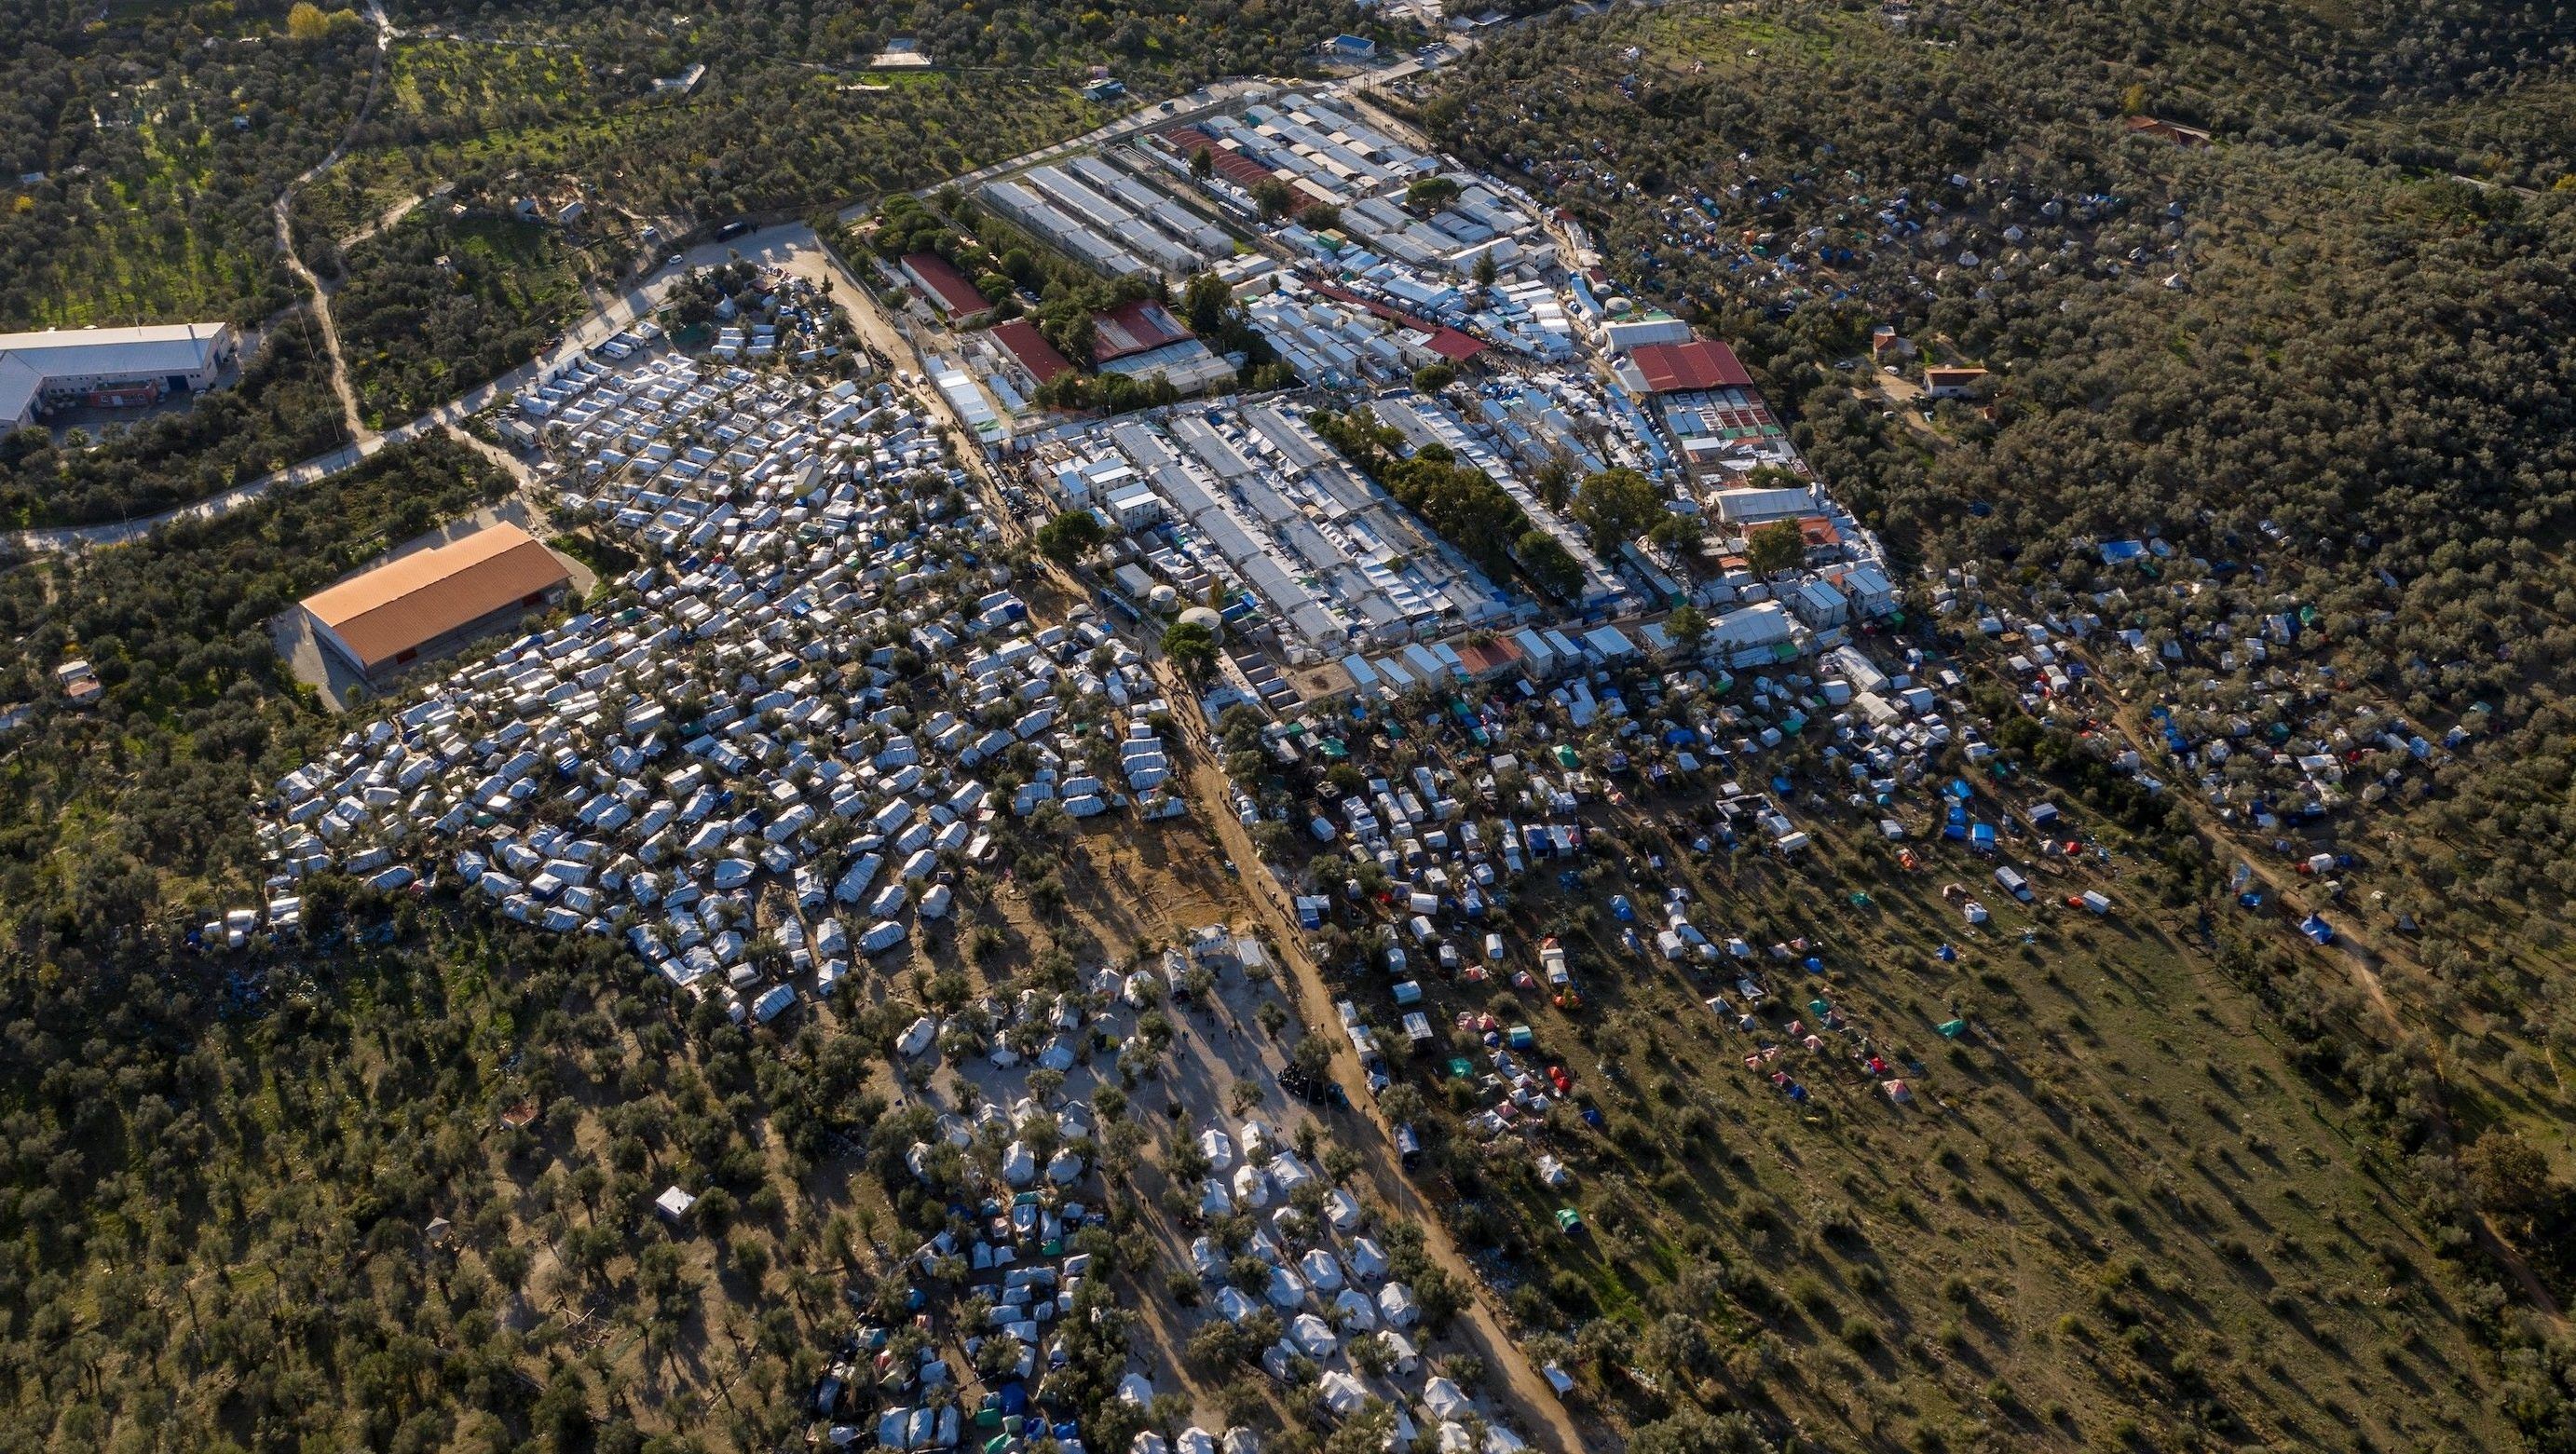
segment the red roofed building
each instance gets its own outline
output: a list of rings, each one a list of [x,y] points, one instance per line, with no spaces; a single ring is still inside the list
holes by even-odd
[[[1098,366],[1194,337],[1161,303],[1151,299],[1138,299],[1093,316],[1094,329],[1093,362]]]
[[[1454,327],[1442,325],[1432,329],[1432,336],[1427,345],[1433,352],[1452,363],[1462,363],[1477,356],[1486,350],[1487,346],[1483,341]]]
[[[1462,669],[1473,680],[1491,680],[1517,670],[1522,658],[1522,651],[1507,638],[1496,637],[1488,641],[1463,643],[1456,648]]]
[[[944,258],[934,253],[916,252],[907,254],[901,259],[900,268],[907,279],[952,319],[963,319],[983,313],[992,306],[966,276]]]
[[[1027,319],[1012,319],[996,325],[990,330],[991,336],[1043,385],[1073,370],[1073,366]]]
[[[1158,134],[1186,159],[1203,150],[1210,153],[1212,172],[1248,190],[1275,175],[1270,169],[1222,143],[1207,131],[1195,126],[1175,126]]]
[[[1487,346],[1483,341],[1461,330],[1418,318],[1390,305],[1338,286],[1318,280],[1307,280],[1305,285],[1319,294],[1363,308],[1373,315],[1396,323],[1410,331],[1429,334],[1428,349],[1452,363],[1462,363],[1484,352]]]
[[[1753,381],[1727,343],[1703,339],[1684,343],[1643,345],[1630,352],[1629,362],[1649,393],[1662,394],[1753,386]]]

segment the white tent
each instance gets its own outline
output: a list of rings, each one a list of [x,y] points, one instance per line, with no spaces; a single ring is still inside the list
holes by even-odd
[[[1320,1360],[1330,1355],[1339,1346],[1339,1337],[1330,1325],[1311,1313],[1300,1313],[1291,1324],[1288,1336],[1308,1357]]]
[[[1367,1389],[1355,1376],[1340,1370],[1331,1370],[1324,1372],[1318,1382],[1318,1394],[1325,1405],[1336,1418],[1349,1418],[1364,1409],[1369,1396]]]
[[[1408,1328],[1419,1322],[1420,1310],[1410,1290],[1401,1282],[1387,1284],[1378,1294],[1377,1301],[1379,1309],[1391,1327]]]
[[[1320,1247],[1306,1253],[1299,1261],[1299,1270],[1309,1284],[1319,1292],[1330,1293],[1342,1288],[1344,1280],[1342,1268],[1331,1252]]]
[[[937,1025],[931,1017],[924,1015],[912,1022],[898,1039],[897,1048],[905,1057],[918,1057],[929,1049],[936,1037]]]
[[[1390,1267],[1389,1257],[1373,1239],[1360,1236],[1351,1242],[1348,1249],[1348,1265],[1352,1276],[1357,1281],[1373,1283],[1383,1278]]]
[[[1201,1152],[1207,1159],[1212,1170],[1223,1172],[1234,1164],[1235,1150],[1232,1138],[1220,1129],[1211,1128],[1202,1132],[1198,1139],[1198,1145]]]
[[[1001,1165],[1001,1174],[1005,1182],[1014,1187],[1026,1187],[1036,1178],[1038,1167],[1034,1153],[1025,1143],[1015,1140],[1006,1148]]]
[[[1269,1177],[1283,1194],[1292,1190],[1299,1184],[1313,1178],[1313,1172],[1292,1152],[1283,1152],[1268,1161],[1267,1168]]]
[[[1269,1180],[1260,1168],[1248,1165],[1236,1168],[1232,1180],[1235,1199],[1243,1206],[1257,1209],[1268,1205],[1271,1191]]]
[[[1472,1404],[1458,1384],[1446,1377],[1436,1376],[1426,1382],[1422,1396],[1424,1405],[1434,1417],[1446,1421],[1459,1420],[1472,1411]]]
[[[1361,1225],[1363,1214],[1359,1203],[1345,1190],[1336,1188],[1327,1194],[1324,1205],[1326,1219],[1337,1231],[1348,1234]]]

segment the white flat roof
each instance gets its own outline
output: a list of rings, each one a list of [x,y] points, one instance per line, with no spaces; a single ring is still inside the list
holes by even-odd
[[[210,365],[215,347],[231,335],[230,324],[217,322],[61,330],[0,334],[0,426],[25,418],[49,379],[88,376],[130,378],[200,373]]]
[[[0,355],[13,355],[48,375],[191,373],[205,367],[216,345],[229,335],[230,324],[215,322],[95,328],[0,334]]]

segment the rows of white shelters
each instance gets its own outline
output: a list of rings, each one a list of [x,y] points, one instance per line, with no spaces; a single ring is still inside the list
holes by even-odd
[[[1371,406],[1379,419],[1402,434],[1414,450],[1438,443],[1456,459],[1483,472],[1509,494],[1535,525],[1556,539],[1583,569],[1584,581],[1578,603],[1583,611],[1612,610],[1633,604],[1633,594],[1594,553],[1585,534],[1541,500],[1522,473],[1516,472],[1486,431],[1473,428],[1438,397],[1410,392],[1380,398]]]
[[[1212,1126],[1198,1133],[1196,1148],[1207,1170],[1195,1192],[1203,1220],[1250,1226],[1235,1247],[1211,1233],[1194,1239],[1189,1252],[1202,1283],[1213,1289],[1208,1317],[1242,1325],[1261,1320],[1281,1328],[1281,1336],[1259,1355],[1264,1371],[1284,1384],[1312,1377],[1321,1407],[1335,1421],[1351,1419],[1375,1399],[1393,1410],[1392,1448],[1420,1447],[1425,1428],[1434,1431],[1433,1448],[1484,1454],[1515,1454],[1528,1446],[1495,1409],[1432,1368],[1417,1348],[1423,1309],[1400,1263],[1361,1204],[1258,1119],[1232,1127]],[[1353,1357],[1352,1345],[1362,1338],[1376,1344],[1371,1356]],[[1246,1258],[1258,1259],[1258,1279],[1240,1272]],[[1160,1447],[1139,1437],[1138,1454]]]
[[[1265,403],[1189,405],[1159,417],[1111,420],[1071,437],[1036,473],[1075,506],[1098,508],[1112,526],[1138,537],[1147,563],[1174,586],[1197,586],[1207,575],[1247,586],[1262,602],[1293,662],[1330,660],[1354,647],[1429,638],[1505,621],[1514,604],[1474,567],[1428,533],[1384,491],[1348,464],[1291,409]]]
[[[893,950],[951,909],[957,867],[986,855],[991,821],[1000,813],[1175,812],[1147,718],[1162,707],[1141,659],[1094,624],[1038,625],[989,556],[1000,533],[962,500],[964,477],[915,403],[883,385],[817,384],[667,358],[623,371],[581,369],[555,381],[547,443],[565,492],[557,503],[657,563],[623,577],[610,600],[456,673],[395,715],[350,732],[332,752],[278,782],[260,828],[281,891],[309,872],[337,867],[391,890],[425,875],[456,878],[510,916],[547,929],[621,936],[676,984],[722,986],[737,1014],[769,1019],[796,1002],[800,983],[826,994],[864,957]],[[788,950],[786,983],[768,978],[748,950],[764,934]],[[1079,730],[1064,715],[1076,699],[1095,706]]]
[[[1090,266],[1116,277],[1155,269],[1174,276],[1196,271],[1233,254],[1232,238],[1204,216],[1124,168],[1098,155],[1078,155],[1063,162],[1035,166],[1012,178],[986,185],[982,197],[1014,222]]]

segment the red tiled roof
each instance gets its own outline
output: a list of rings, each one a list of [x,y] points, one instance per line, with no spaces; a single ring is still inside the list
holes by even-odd
[[[983,312],[991,306],[966,276],[944,258],[932,252],[906,253],[901,264],[931,295],[934,301],[953,317],[966,317]]]
[[[1520,660],[1522,652],[1506,638],[1496,638],[1488,643],[1466,642],[1457,647],[1462,666],[1471,677],[1481,678],[1512,666]]]
[[[1161,304],[1151,299],[1138,299],[1093,316],[1095,331],[1093,358],[1096,366],[1191,338],[1192,334]]]
[[[1199,127],[1184,125],[1165,129],[1159,134],[1185,158],[1203,149],[1211,153],[1212,168],[1217,174],[1248,188],[1271,178],[1273,171],[1238,151],[1224,146],[1212,135]]]
[[[990,331],[993,337],[1043,385],[1070,371],[1074,366],[1026,319],[1012,319],[996,325]]]
[[[1632,351],[1631,358],[1651,392],[1660,394],[1730,387],[1751,388],[1753,380],[1727,344],[1712,340],[1694,340],[1689,343],[1644,345]]]
[[[1428,348],[1453,363],[1464,362],[1482,353],[1488,347],[1483,341],[1456,328],[1443,325],[1434,329]]]

